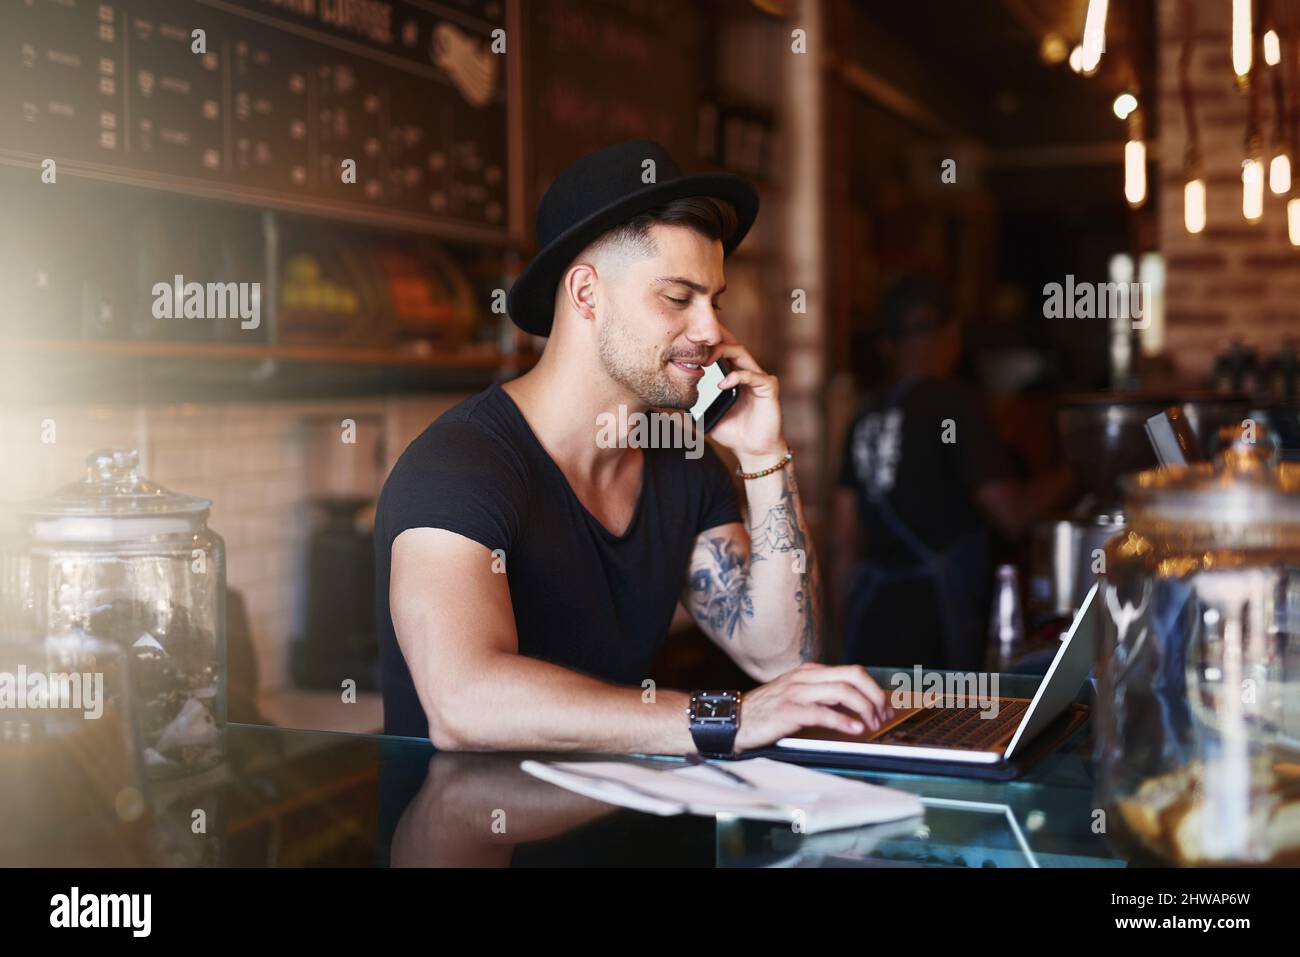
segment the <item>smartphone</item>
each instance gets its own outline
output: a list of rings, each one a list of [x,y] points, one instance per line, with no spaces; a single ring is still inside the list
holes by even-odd
[[[739,398],[739,386],[723,390],[718,388],[718,384],[730,371],[730,366],[724,359],[720,359],[715,363],[706,367],[698,386],[698,400],[689,412],[705,434],[711,430]]]

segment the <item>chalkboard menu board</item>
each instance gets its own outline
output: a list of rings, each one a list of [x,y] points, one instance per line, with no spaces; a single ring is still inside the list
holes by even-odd
[[[560,0],[528,0],[523,6],[527,60],[526,94],[530,149],[526,208],[531,212],[555,176],[576,159],[597,149],[629,139],[650,138],[663,144],[685,170],[698,168],[697,129],[704,88],[712,75],[708,39],[710,5],[691,0],[593,0],[577,3]]]
[[[419,230],[461,239],[503,241],[511,236],[512,182],[508,131],[516,94],[509,54],[492,51],[493,41],[510,40],[516,9],[513,0],[5,0],[0,9],[0,161],[33,166],[52,157],[59,175],[73,174]]]

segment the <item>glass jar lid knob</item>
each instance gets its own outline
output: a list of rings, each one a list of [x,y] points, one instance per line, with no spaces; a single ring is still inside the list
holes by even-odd
[[[137,484],[139,480],[138,470],[139,464],[139,454],[137,449],[99,449],[87,456],[87,478],[92,481],[115,482],[119,484]]]

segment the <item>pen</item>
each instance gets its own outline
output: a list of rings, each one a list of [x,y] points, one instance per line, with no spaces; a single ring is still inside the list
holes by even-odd
[[[724,776],[735,783],[750,790],[757,790],[757,786],[751,781],[717,764],[710,762],[697,753],[686,754],[686,760],[693,765],[706,767]]]

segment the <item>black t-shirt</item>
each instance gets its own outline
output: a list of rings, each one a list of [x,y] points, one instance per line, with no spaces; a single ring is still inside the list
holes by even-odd
[[[981,485],[1014,477],[1013,466],[976,391],[956,380],[926,378],[913,381],[892,397],[885,392],[868,402],[847,433],[838,484],[858,492],[865,556],[887,567],[914,566],[918,560],[871,506],[869,491],[883,496],[903,523],[930,549],[941,552],[958,539],[985,525],[973,495]]]
[[[725,465],[707,442],[701,458],[689,459],[684,449],[644,449],[642,490],[632,521],[622,536],[610,533],[583,506],[508,394],[496,384],[444,413],[407,447],[388,477],[378,502],[375,523],[377,617],[386,733],[426,737],[428,723],[395,635],[388,600],[392,542],[403,530],[419,527],[445,528],[501,553],[515,615],[519,652],[618,684],[638,685],[647,677],[666,635],[685,580],[695,538],[701,531],[741,520],[736,495]]]

